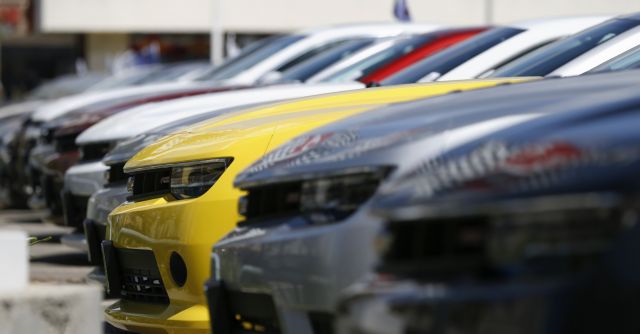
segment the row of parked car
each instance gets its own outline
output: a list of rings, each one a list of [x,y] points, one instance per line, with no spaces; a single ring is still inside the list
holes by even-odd
[[[106,78],[63,78],[34,93],[29,100],[0,108],[0,187],[4,205],[45,208],[77,231],[61,241],[86,250],[96,270],[89,277],[104,283],[108,296],[118,300],[104,310],[109,331],[147,333],[545,333],[638,332],[640,326],[632,312],[640,295],[639,277],[635,265],[639,147],[637,143],[640,95],[640,14],[613,17],[552,18],[495,27],[448,27],[420,24],[372,24],[329,27],[268,38],[247,47],[242,53],[217,67],[201,64],[182,64],[140,69]]]

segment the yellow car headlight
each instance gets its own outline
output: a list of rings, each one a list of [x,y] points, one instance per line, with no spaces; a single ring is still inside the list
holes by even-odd
[[[211,188],[224,172],[228,166],[230,161],[226,159],[215,159],[201,164],[176,166],[171,168],[170,190],[172,195],[178,199],[185,199],[199,197],[205,193]]]
[[[129,171],[132,175],[129,179],[127,186],[133,200],[161,196],[170,192],[177,199],[186,199],[199,197],[208,191],[216,182],[229,166],[233,159],[229,158],[220,158],[210,160],[181,163],[138,169],[134,171]]]

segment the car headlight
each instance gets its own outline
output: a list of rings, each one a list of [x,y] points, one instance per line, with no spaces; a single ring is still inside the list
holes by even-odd
[[[127,188],[132,195],[132,199],[150,198],[170,193],[177,199],[187,199],[199,197],[205,193],[211,188],[224,172],[232,161],[229,157],[204,161],[174,164],[166,166],[160,166],[144,170],[131,171],[131,176],[127,184]]]
[[[249,189],[248,195],[239,199],[239,213],[247,219],[241,224],[250,224],[261,221],[270,217],[286,215],[305,215],[312,223],[330,223],[344,219],[352,214],[374,194],[382,181],[388,175],[389,169],[381,168],[333,176],[328,176],[311,180],[288,182],[267,185]]]
[[[300,203],[300,207],[302,212],[307,214],[313,222],[327,222],[341,220],[352,214],[375,193],[379,185],[386,174],[382,171],[371,172],[339,176],[307,181],[302,184]]]
[[[185,199],[198,197],[202,195],[210,189],[224,172],[228,166],[228,162],[224,159],[209,162],[209,163],[190,166],[185,166],[173,167],[171,171],[171,179],[170,184],[171,194],[180,199]]]

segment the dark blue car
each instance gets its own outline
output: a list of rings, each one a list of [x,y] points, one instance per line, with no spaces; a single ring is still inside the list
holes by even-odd
[[[602,97],[600,103],[560,114],[551,114],[507,128],[425,160],[390,183],[373,199],[370,208],[387,223],[377,242],[381,260],[377,266],[377,278],[354,286],[343,301],[339,325],[342,333],[390,333],[639,333],[640,325],[636,312],[640,298],[640,267],[636,264],[640,254],[640,144],[640,96],[619,90]]]
[[[250,314],[255,323],[266,324],[285,333],[320,333],[322,328],[332,327],[339,296],[346,288],[364,277],[371,276],[379,257],[372,246],[384,221],[370,210],[371,200],[426,159],[461,147],[493,133],[549,116],[611,108],[619,99],[636,98],[640,87],[640,76],[637,70],[624,73],[590,75],[586,78],[550,79],[445,95],[419,101],[393,105],[361,114],[307,133],[271,152],[237,176],[236,186],[248,192],[238,205],[244,218],[232,232],[215,245],[212,256],[212,280],[208,290],[211,303],[214,330],[241,325],[233,315],[245,312],[238,306],[260,302],[259,312]]]

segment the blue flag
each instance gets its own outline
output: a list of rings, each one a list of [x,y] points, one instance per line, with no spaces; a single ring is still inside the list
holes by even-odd
[[[410,22],[411,18],[406,0],[395,0],[394,9],[394,15],[398,21],[406,22]]]

